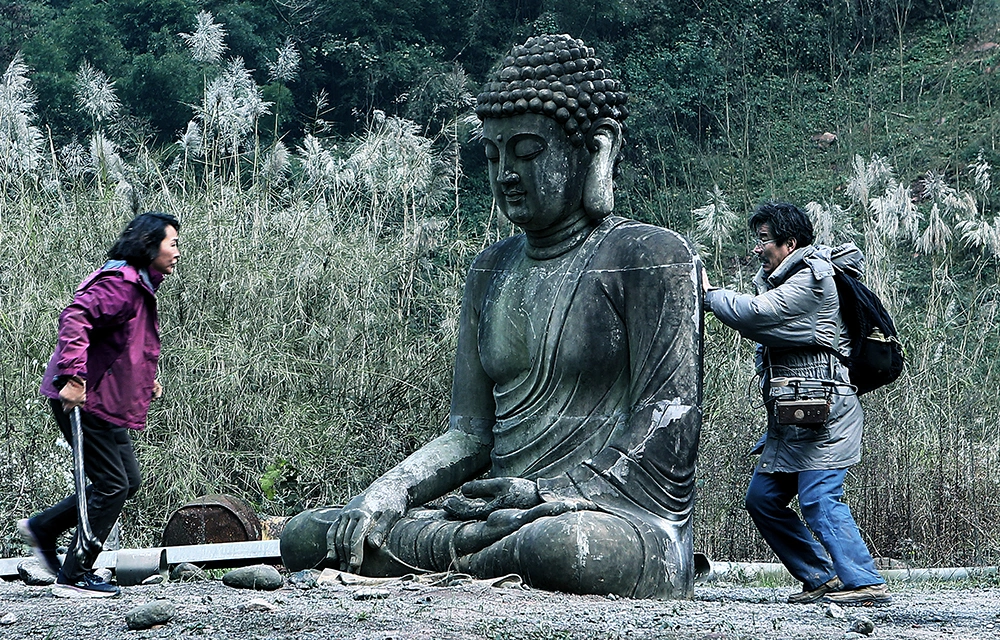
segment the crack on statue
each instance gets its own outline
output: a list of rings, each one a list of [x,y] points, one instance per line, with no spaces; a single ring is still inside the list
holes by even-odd
[[[636,459],[641,458],[650,439],[659,431],[670,426],[674,422],[683,418],[691,411],[693,407],[683,404],[679,397],[668,401],[660,401],[654,404],[649,428],[642,440],[628,452],[628,456]]]

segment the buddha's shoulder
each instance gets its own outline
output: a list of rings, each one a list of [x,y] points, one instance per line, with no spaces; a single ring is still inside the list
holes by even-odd
[[[620,263],[623,267],[628,264],[639,265],[683,264],[693,263],[697,256],[692,246],[682,235],[671,229],[627,219],[617,219],[615,225],[601,245],[600,250],[602,261],[607,260]]]
[[[472,267],[473,269],[484,270],[491,270],[505,263],[523,253],[523,249],[525,240],[524,234],[518,234],[499,241],[483,249],[475,258]]]

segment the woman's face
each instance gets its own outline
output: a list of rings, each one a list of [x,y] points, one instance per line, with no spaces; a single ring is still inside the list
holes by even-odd
[[[589,155],[585,148],[573,147],[561,125],[553,119],[539,114],[524,114],[507,118],[487,118],[484,122],[484,144],[489,166],[490,183],[494,197],[500,209],[511,222],[527,231],[541,231],[552,227],[582,207],[583,188],[587,169],[584,159]]]
[[[150,266],[157,271],[165,275],[173,273],[180,255],[178,243],[178,231],[172,226],[168,224],[165,228],[165,236],[161,242],[159,252],[157,256],[152,262]]]

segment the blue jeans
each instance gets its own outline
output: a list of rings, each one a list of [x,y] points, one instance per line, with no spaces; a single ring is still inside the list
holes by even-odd
[[[803,583],[806,590],[814,589],[836,576],[850,589],[884,583],[851,514],[849,506],[841,501],[847,469],[805,471],[794,473],[763,473],[755,471],[746,494],[746,507],[757,528],[792,576]],[[797,493],[805,524],[788,505]]]

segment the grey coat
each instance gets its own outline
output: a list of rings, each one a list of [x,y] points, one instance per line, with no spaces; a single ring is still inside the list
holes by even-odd
[[[753,279],[759,294],[754,296],[723,289],[714,289],[706,293],[705,305],[722,322],[757,343],[757,368],[762,378],[789,376],[836,381],[827,424],[815,428],[778,424],[768,403],[768,431],[753,453],[761,453],[757,468],[761,472],[788,472],[845,468],[860,461],[863,413],[844,366],[826,347],[848,353],[848,336],[841,320],[839,300],[833,276],[833,262],[856,276],[862,272],[863,255],[852,243],[833,248],[811,245],[794,250],[767,278],[761,269]]]

